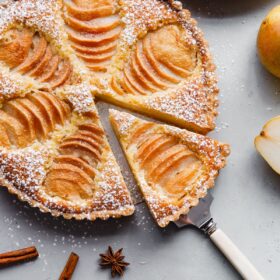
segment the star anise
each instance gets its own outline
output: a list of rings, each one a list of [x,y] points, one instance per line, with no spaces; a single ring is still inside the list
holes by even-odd
[[[108,253],[100,254],[101,260],[100,265],[103,267],[111,267],[111,274],[113,278],[116,274],[119,274],[121,276],[123,275],[125,267],[129,265],[129,263],[124,261],[123,261],[125,257],[122,253],[123,248],[122,248],[117,251],[115,253],[111,247],[112,246],[109,246],[107,252]]]

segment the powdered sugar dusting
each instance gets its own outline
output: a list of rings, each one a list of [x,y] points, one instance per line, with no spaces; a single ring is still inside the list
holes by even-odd
[[[116,124],[118,128],[118,132],[123,136],[127,135],[128,131],[129,133],[130,128],[135,121],[137,119],[132,115],[124,112],[120,112],[116,110],[110,109],[109,112],[110,112],[110,116]]]
[[[215,84],[210,83],[210,86],[208,86],[203,78],[185,82],[180,87],[170,91],[168,94],[164,94],[160,95],[150,96],[145,102],[146,105],[151,108],[165,113],[188,122],[192,123],[192,122],[199,126],[204,127],[214,127],[214,123],[213,123],[216,112],[213,108],[217,107],[217,89]]]
[[[61,24],[59,19],[56,15],[55,11],[59,9],[58,1],[52,0],[44,1],[46,0],[24,0],[20,1],[14,2],[8,5],[7,8],[0,10],[0,34],[11,25],[17,22],[25,25],[31,27],[35,27],[41,31],[47,34],[54,39],[60,39],[61,35],[60,28]],[[1,34],[0,37],[1,40]]]
[[[61,94],[63,95],[69,100],[73,107],[76,112],[80,113],[84,113],[93,111],[95,112],[96,110],[92,93],[95,89],[95,86],[90,85],[85,82],[77,85],[72,85],[66,86],[62,89]]]
[[[145,34],[148,30],[152,30],[162,25],[163,21],[167,22],[175,19],[175,14],[173,10],[165,3],[161,2],[157,0],[123,0],[121,2],[123,15],[122,20],[125,24],[125,28],[121,36],[121,39],[128,44],[131,45],[135,42],[137,36]]]
[[[35,191],[42,184],[42,180],[45,176],[45,172],[44,165],[46,161],[47,155],[46,150],[42,150],[36,151],[32,148],[27,148],[22,150],[6,151],[4,150],[0,152],[0,171],[1,177],[7,180],[11,184],[13,184],[20,188],[28,189],[28,192],[31,193]]]
[[[15,97],[19,95],[21,91],[20,86],[14,81],[11,78],[4,74],[0,74],[0,96],[2,96],[4,98],[10,98]]]
[[[96,182],[97,190],[94,199],[94,203],[93,203],[98,210],[113,210],[117,209],[121,211],[125,209],[133,209],[133,204],[132,206],[130,195],[128,191],[124,186],[124,182],[119,169],[116,164],[116,162],[111,158],[106,159],[106,164],[103,164],[101,171],[98,178],[97,177]]]
[[[221,168],[225,165],[225,158],[230,154],[230,150],[229,145],[221,143],[211,138],[182,129],[175,127],[167,125],[163,125],[164,129],[165,129],[166,133],[170,134],[178,138],[189,147],[198,154],[203,156],[208,161],[208,165],[211,165],[213,172]]]

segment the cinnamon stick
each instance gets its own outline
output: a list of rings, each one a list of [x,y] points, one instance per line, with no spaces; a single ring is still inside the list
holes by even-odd
[[[11,251],[4,253],[0,254],[0,266],[4,266],[9,265],[15,263],[26,261],[37,258],[39,255],[37,250],[35,246],[33,246],[31,247],[25,248],[17,250]]]
[[[69,280],[71,279],[74,272],[76,266],[79,259],[79,256],[73,252],[72,252],[69,257],[67,262],[64,268],[64,269],[61,274],[59,280]]]

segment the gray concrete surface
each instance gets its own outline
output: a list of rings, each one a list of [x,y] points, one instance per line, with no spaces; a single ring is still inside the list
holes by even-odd
[[[243,251],[256,266],[266,279],[273,280],[280,279],[280,177],[272,171],[254,149],[253,140],[266,120],[280,113],[280,81],[269,74],[261,67],[256,55],[255,42],[258,28],[263,16],[279,1],[242,0],[230,1],[218,1],[194,0],[185,2],[185,6],[191,10],[208,39],[218,67],[218,74],[220,79],[221,97],[220,113],[217,131],[211,135],[232,145],[232,151],[227,168],[222,171],[214,191],[215,200],[212,209],[212,213],[219,225]],[[221,280],[240,279],[237,273],[206,237],[191,227],[179,230],[173,224],[164,230],[158,228],[151,219],[144,205],[138,206],[135,216],[115,221],[79,222],[53,218],[17,201],[15,197],[1,189],[0,194],[0,252],[34,244],[38,247],[41,257],[36,261],[0,270],[0,280],[36,279],[40,280],[57,279],[70,252],[74,251],[81,256],[73,280],[110,279],[109,271],[103,271],[98,266],[98,254],[104,251],[110,243],[114,248],[124,247],[124,253],[131,264],[123,279],[143,280],[185,279],[192,280]],[[108,105],[99,103],[98,106],[102,113],[104,122],[118,160],[123,161],[121,151],[106,120]],[[126,170],[125,164],[121,165]]]

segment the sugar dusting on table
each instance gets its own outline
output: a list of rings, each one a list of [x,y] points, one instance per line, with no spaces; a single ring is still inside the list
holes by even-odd
[[[95,112],[96,110],[94,100],[92,93],[95,89],[95,86],[89,84],[85,82],[77,85],[70,85],[66,86],[61,90],[60,91],[61,95],[66,97],[72,105],[74,109],[75,112],[82,113],[91,112],[91,111]]]

